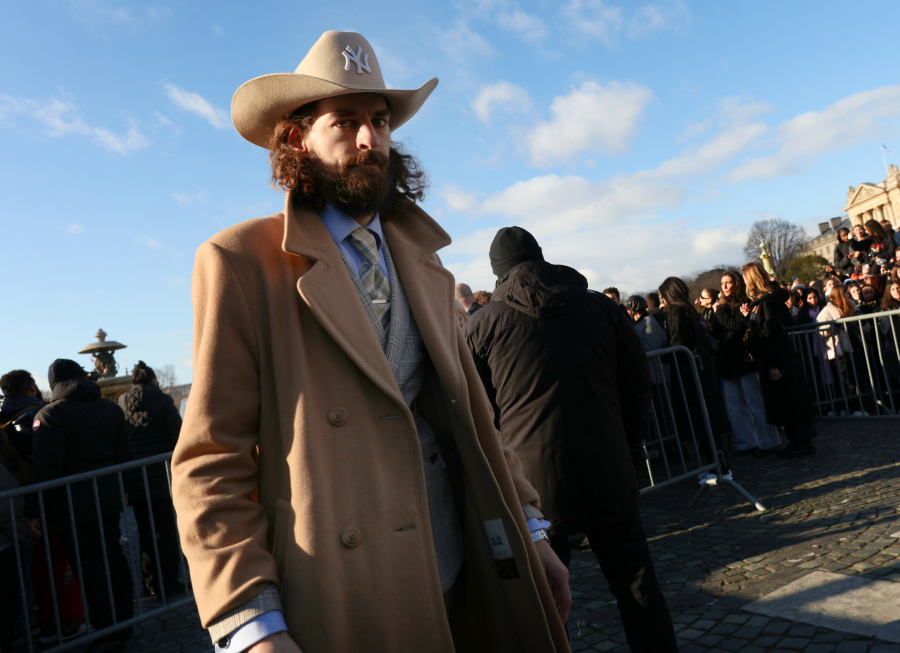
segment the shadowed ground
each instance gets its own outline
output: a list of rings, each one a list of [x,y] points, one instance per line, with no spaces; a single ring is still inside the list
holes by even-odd
[[[727,486],[710,488],[693,508],[687,507],[698,486],[690,482],[646,496],[642,512],[659,574],[675,621],[682,653],[725,651],[765,652],[802,651],[809,653],[883,653],[900,651],[898,644],[797,621],[751,613],[743,607],[815,570],[900,583],[900,538],[900,503],[900,423],[893,421],[843,421],[819,422],[818,454],[797,460],[739,458],[733,461],[734,478],[766,504],[769,512],[759,513]],[[590,551],[573,552],[571,585],[576,598],[569,627],[574,651],[628,651],[613,597]],[[174,611],[137,627],[128,651],[211,652],[212,648],[194,607]]]

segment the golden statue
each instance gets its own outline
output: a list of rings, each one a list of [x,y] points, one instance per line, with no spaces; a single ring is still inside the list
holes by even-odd
[[[761,259],[764,267],[770,276],[775,274],[775,272],[771,262],[771,256],[766,249],[766,244],[764,240],[760,242],[760,248],[761,254],[759,258]]]

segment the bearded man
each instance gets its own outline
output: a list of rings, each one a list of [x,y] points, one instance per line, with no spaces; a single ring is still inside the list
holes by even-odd
[[[386,89],[375,53],[361,34],[326,31],[293,74],[266,75],[247,82],[235,94],[231,113],[239,134],[270,152],[274,183],[286,191],[285,212],[225,229],[198,249],[193,281],[195,383],[173,460],[173,490],[184,551],[188,559],[200,617],[219,650],[264,652],[569,651],[563,624],[571,604],[567,572],[548,545],[537,493],[523,475],[517,456],[501,446],[490,406],[459,328],[453,301],[454,280],[435,252],[451,242],[446,233],[414,203],[425,193],[424,174],[414,158],[391,145],[391,133],[414,115],[438,83],[434,78],[415,91]]]

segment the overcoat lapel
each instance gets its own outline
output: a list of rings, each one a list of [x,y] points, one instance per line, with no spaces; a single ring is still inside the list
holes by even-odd
[[[361,371],[402,407],[406,408],[401,392],[363,306],[358,298],[356,289],[341,256],[328,231],[315,212],[294,209],[289,195],[286,200],[283,248],[285,252],[305,257],[313,261],[313,265],[297,282],[298,293],[321,325]]]
[[[402,210],[394,212],[382,218],[382,229],[389,244],[394,267],[404,287],[406,302],[415,320],[422,338],[438,374],[451,397],[458,397],[461,391],[458,360],[453,359],[457,355],[455,330],[457,324],[452,302],[454,277],[429,257],[439,249],[450,244],[451,239],[439,225],[412,202],[407,202]],[[435,295],[434,289],[440,289]]]

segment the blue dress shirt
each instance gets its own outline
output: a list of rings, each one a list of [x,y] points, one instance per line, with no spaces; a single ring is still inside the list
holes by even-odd
[[[351,233],[361,226],[358,222],[330,205],[326,205],[321,212],[320,216],[331,237],[358,275],[362,262],[359,254],[350,237]],[[378,255],[378,264],[390,284],[391,280],[383,249],[384,240],[379,216],[376,212],[374,219],[366,228],[373,232],[376,240]]]

